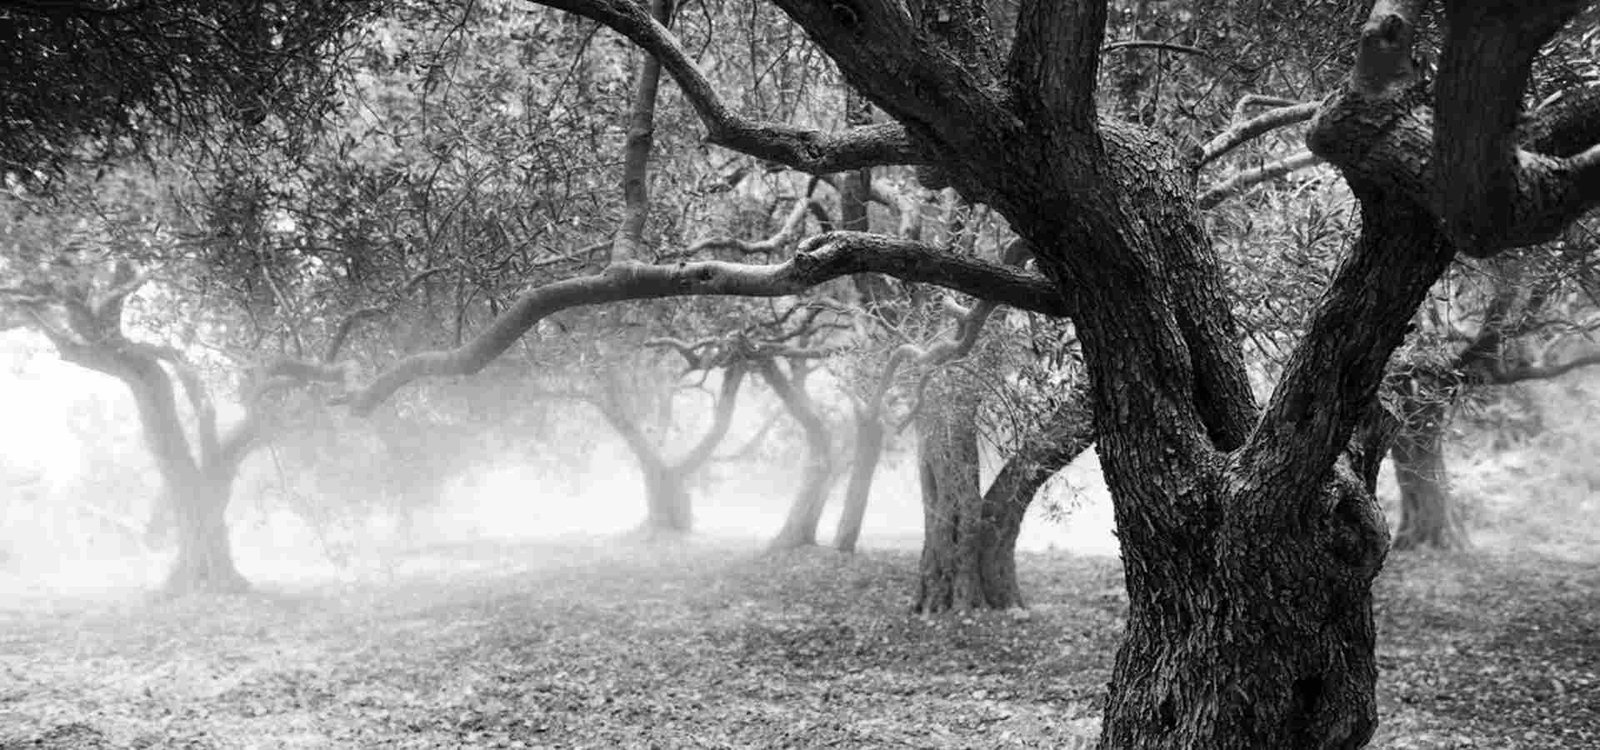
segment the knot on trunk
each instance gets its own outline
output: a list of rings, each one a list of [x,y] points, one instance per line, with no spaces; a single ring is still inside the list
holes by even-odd
[[[1331,494],[1332,511],[1326,518],[1330,526],[1329,551],[1335,558],[1349,566],[1353,574],[1368,582],[1376,577],[1386,557],[1390,540],[1390,534],[1386,518],[1374,494],[1368,490],[1364,482],[1352,471],[1345,469],[1336,472],[1336,477],[1325,491]]]

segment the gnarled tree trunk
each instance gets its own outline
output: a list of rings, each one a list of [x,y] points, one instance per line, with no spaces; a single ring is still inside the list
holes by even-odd
[[[252,446],[259,426],[253,409],[226,434],[219,435],[214,407],[198,374],[177,351],[124,340],[120,334],[120,305],[102,307],[99,331],[77,340],[58,330],[49,334],[64,359],[120,379],[134,396],[145,442],[165,485],[160,502],[168,506],[155,512],[156,520],[164,516],[176,532],[178,553],[165,585],[166,594],[235,593],[250,587],[233,562],[225,514],[240,464]],[[194,414],[195,428],[192,442],[178,411],[174,376],[182,385]],[[131,276],[131,271],[119,266],[118,275]],[[109,340],[102,338],[107,330],[115,332]]]
[[[918,469],[924,514],[924,538],[915,611],[924,613],[1012,606],[1015,589],[1014,582],[986,578],[984,574],[999,572],[984,569],[980,549],[983,542],[982,525],[976,399],[969,394],[955,399],[946,399],[939,409],[925,403],[925,412],[916,418],[919,438]]]
[[[1123,644],[1117,654],[1100,748],[1363,748],[1377,724],[1374,686],[1377,674],[1370,582],[1382,557],[1369,552],[1379,545],[1366,531],[1380,523],[1363,488],[1349,487],[1344,498],[1308,488],[1308,501],[1336,503],[1334,515],[1278,537],[1223,525],[1213,544],[1197,544],[1195,536],[1168,539],[1172,552],[1158,557],[1145,553],[1128,557],[1129,618]],[[1229,505],[1266,502],[1270,494],[1231,494],[1208,481],[1177,501],[1220,500]]]
[[[178,546],[177,557],[165,585],[166,592],[175,596],[198,592],[233,593],[249,590],[249,584],[238,571],[234,563],[226,517],[234,475],[229,471],[208,475],[199,471],[180,479],[177,486],[170,487],[166,499],[171,505]]]

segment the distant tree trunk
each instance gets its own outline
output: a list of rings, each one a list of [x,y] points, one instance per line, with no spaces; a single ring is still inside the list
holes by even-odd
[[[642,467],[646,489],[647,515],[643,530],[649,536],[683,534],[692,531],[693,522],[692,505],[685,474],[676,468],[656,462],[654,466]]]
[[[1029,436],[1005,463],[980,499],[978,492],[977,436],[974,415],[959,410],[947,416],[954,424],[928,424],[922,428],[923,447],[919,462],[925,513],[925,535],[916,611],[923,614],[949,610],[1002,609],[1025,606],[1016,575],[1015,550],[1023,519],[1038,491],[1047,481],[1089,447],[1093,439],[1092,419],[1087,394],[1078,392],[1059,407],[1037,434]]]
[[[855,415],[855,439],[851,471],[835,536],[835,548],[842,552],[855,552],[861,531],[875,473],[882,454],[885,431],[880,415],[876,409],[860,409]]]
[[[997,590],[1006,589],[1012,593],[1005,607],[1025,606],[1017,582],[1015,563],[1015,549],[1021,526],[1027,510],[1044,484],[1067,466],[1091,445],[1094,437],[1091,408],[1085,391],[1080,390],[1072,394],[1055,412],[1037,435],[1030,438],[1006,461],[984,494],[980,532],[984,537],[980,545],[981,564],[984,580],[991,581]]]
[[[689,451],[675,461],[670,461],[619,403],[614,392],[593,401],[596,407],[622,438],[633,454],[643,476],[646,493],[647,515],[639,533],[649,539],[687,534],[693,527],[692,501],[688,488],[688,480],[703,468],[728,432],[737,396],[745,375],[745,365],[736,363],[724,370],[722,384],[718,394],[711,427]]]
[[[181,481],[181,486],[172,487],[167,496],[171,504],[177,533],[178,555],[165,584],[166,593],[176,595],[202,592],[215,593],[235,593],[249,590],[249,584],[237,570],[231,552],[231,543],[226,521],[226,512],[231,494],[234,472],[228,471],[209,476],[197,472]]]
[[[164,491],[158,494],[152,506],[150,516],[144,528],[142,543],[148,550],[156,550],[166,548],[173,542],[175,526],[173,504]]]
[[[832,473],[831,439],[825,424],[806,394],[803,380],[799,377],[792,379],[785,375],[771,358],[756,362],[757,369],[783,402],[791,415],[801,426],[806,441],[806,454],[801,483],[784,525],[768,547],[773,551],[815,545],[817,541],[817,529],[826,501]]]
[[[700,466],[669,462],[633,419],[611,406],[603,406],[601,411],[631,450],[642,476],[645,487],[646,517],[638,532],[648,539],[689,533],[693,526],[692,500],[687,485],[688,477]]]
[[[1392,547],[1398,550],[1431,547],[1442,549],[1460,549],[1467,546],[1468,538],[1457,504],[1451,492],[1443,451],[1443,437],[1447,404],[1429,403],[1406,409],[1408,420],[1396,436],[1390,450],[1400,496],[1400,518]]]

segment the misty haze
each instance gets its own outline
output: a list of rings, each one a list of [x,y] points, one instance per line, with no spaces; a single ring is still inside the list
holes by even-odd
[[[299,748],[1048,748],[1115,750],[1600,748],[1600,265],[1600,3],[1449,0],[987,0],[692,2],[669,0],[0,0],[0,750]]]

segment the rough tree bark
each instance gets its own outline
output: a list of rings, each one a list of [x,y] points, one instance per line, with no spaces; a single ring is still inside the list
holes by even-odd
[[[977,400],[972,394],[950,393],[941,398],[937,409],[927,404],[916,419],[918,435],[918,471],[924,515],[924,538],[919,575],[919,587],[914,608],[917,612],[938,612],[953,609],[988,608],[989,595],[1008,596],[1009,590],[990,591],[979,567],[980,490],[977,420]]]

